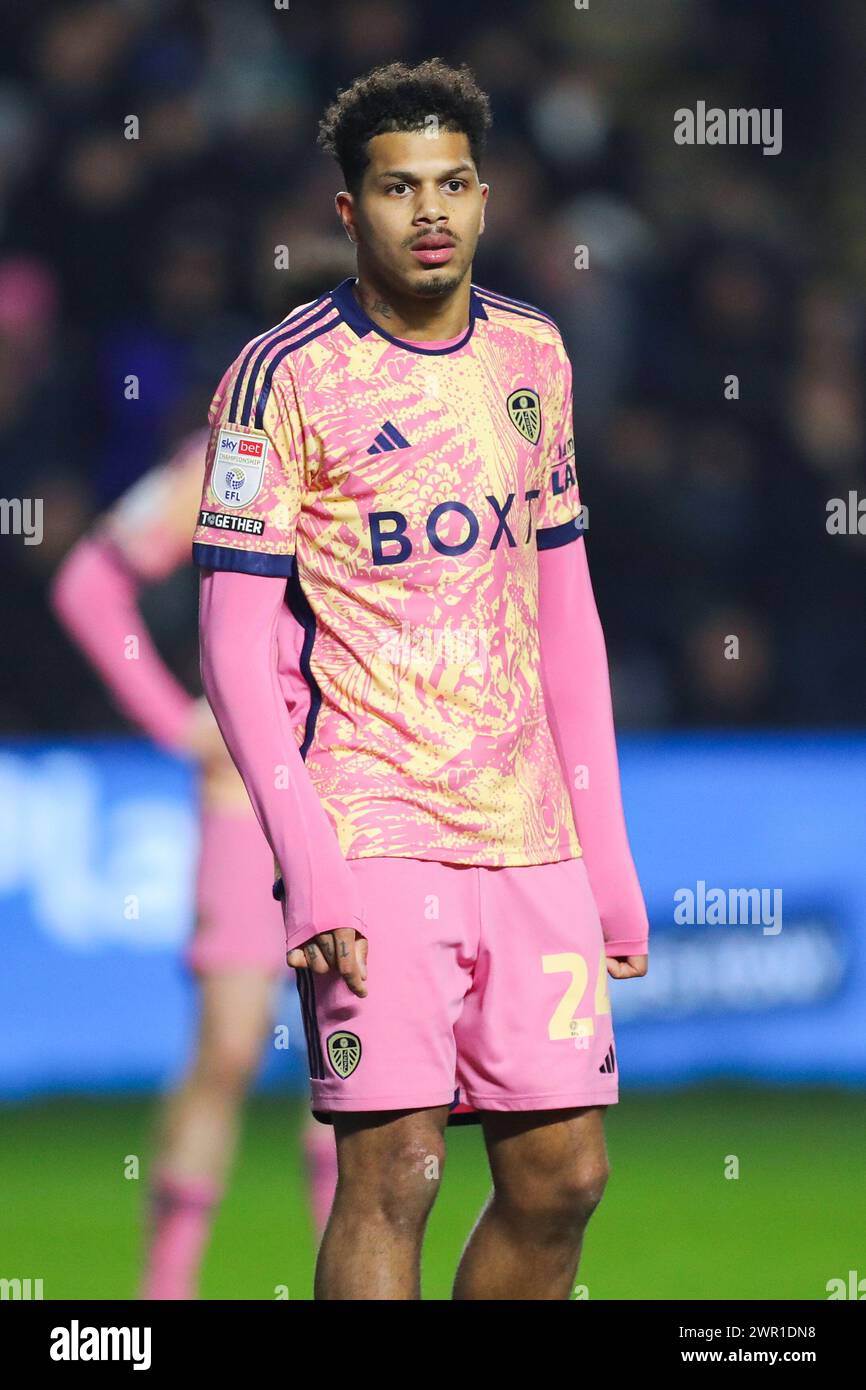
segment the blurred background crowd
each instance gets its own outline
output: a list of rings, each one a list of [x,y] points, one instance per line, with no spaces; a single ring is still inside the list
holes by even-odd
[[[866,690],[866,535],[828,535],[827,501],[865,487],[863,391],[866,179],[866,8],[857,0],[591,0],[587,10],[562,0],[429,6],[397,0],[294,0],[284,9],[267,0],[72,0],[34,5],[0,2],[0,450],[5,458],[3,496],[44,498],[43,544],[2,537],[4,656],[0,687],[0,733],[119,730],[125,725],[47,610],[44,591],[60,559],[93,518],[203,419],[218,378],[246,340],[355,269],[332,205],[340,171],[315,145],[318,118],[339,87],[379,62],[432,56],[468,63],[493,101],[494,125],[482,177],[492,185],[487,225],[474,268],[477,283],[539,305],[559,322],[574,364],[576,448],[596,593],[607,636],[620,728],[808,726],[862,724]],[[753,146],[682,146],[674,142],[674,111],[704,100],[708,106],[781,108],[783,151],[774,157]],[[198,689],[197,584],[193,571],[168,581],[144,606],[158,642],[180,674]],[[289,247],[289,270],[274,268],[275,246]],[[740,638],[739,660],[725,659],[727,636]],[[588,246],[589,268],[575,268],[575,247]],[[739,399],[725,399],[725,378],[738,377]],[[138,400],[124,389],[131,375],[141,382]]]

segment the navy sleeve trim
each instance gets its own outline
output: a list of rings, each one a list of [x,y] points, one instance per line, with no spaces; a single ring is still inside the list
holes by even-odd
[[[584,533],[583,518],[582,512],[576,517],[557,526],[536,529],[537,550],[544,550],[559,547],[582,537]]]
[[[193,542],[192,549],[192,559],[196,565],[217,570],[239,572],[264,576],[290,577],[294,571],[294,556],[286,554],[271,554]]]

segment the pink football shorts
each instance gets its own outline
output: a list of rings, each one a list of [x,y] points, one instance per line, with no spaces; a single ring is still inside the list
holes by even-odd
[[[182,957],[188,969],[202,973],[249,968],[275,974],[288,973],[282,906],[272,897],[273,853],[251,808],[236,810],[204,810],[201,819],[201,835],[196,888],[196,926]]]
[[[398,1110],[450,1105],[453,1119],[472,1118],[471,1111],[532,1111],[618,1103],[618,1081],[602,929],[582,857],[528,866],[492,867],[385,856],[348,859],[360,887],[370,934],[366,999],[358,999],[338,976],[296,970],[310,1067],[313,1114],[327,1123],[332,1112]]]

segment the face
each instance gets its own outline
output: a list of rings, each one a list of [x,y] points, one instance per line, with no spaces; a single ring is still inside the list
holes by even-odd
[[[337,210],[349,235],[358,246],[359,269],[379,283],[401,293],[433,298],[454,291],[470,270],[479,236],[483,231],[488,186],[479,182],[466,134],[441,131],[432,139],[424,131],[387,133],[375,136],[368,144],[369,163],[358,195],[337,194]]]

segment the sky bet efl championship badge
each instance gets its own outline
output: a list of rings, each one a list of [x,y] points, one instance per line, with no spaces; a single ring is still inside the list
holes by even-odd
[[[528,388],[521,388],[510,395],[507,400],[507,407],[511,421],[522,435],[533,445],[538,442],[541,430],[541,415],[539,398],[536,392]]]
[[[354,1072],[360,1060],[362,1048],[360,1039],[352,1032],[340,1031],[330,1035],[327,1041],[327,1050],[329,1059],[334,1070],[340,1077],[345,1079]]]
[[[211,490],[222,507],[232,508],[245,506],[255,498],[261,489],[268,442],[265,436],[221,430],[218,435],[212,473]]]

